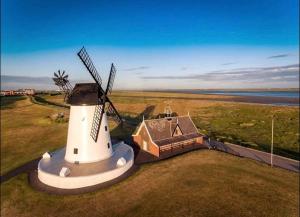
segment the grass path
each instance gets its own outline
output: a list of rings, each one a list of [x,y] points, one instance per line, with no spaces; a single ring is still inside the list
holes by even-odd
[[[36,95],[37,96],[31,96],[30,98],[31,102],[37,104],[47,106],[54,106],[62,108],[69,108],[71,107],[63,103],[58,103],[51,101],[49,101],[44,98],[40,96]]]

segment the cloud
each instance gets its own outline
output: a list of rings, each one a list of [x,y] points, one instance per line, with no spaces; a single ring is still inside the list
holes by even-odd
[[[224,66],[229,65],[233,65],[238,63],[236,62],[228,62],[226,63],[220,64]]]
[[[135,67],[131,68],[123,69],[123,71],[132,71],[143,70],[151,68],[148,66],[138,66],[140,67]]]
[[[53,81],[51,77],[39,77],[21,76],[1,75],[1,89],[12,89],[29,88],[33,88],[39,90],[46,90],[57,89],[59,88],[55,86]],[[89,82],[91,81],[81,80],[73,80],[75,81],[70,81],[72,85],[75,85],[75,83],[85,82]]]
[[[135,72],[134,74],[138,75],[142,75],[144,73],[142,72]]]
[[[52,78],[48,77],[39,77],[21,76],[15,76],[5,75],[1,75],[1,82],[5,83],[8,82],[26,83],[33,83],[48,84],[52,82]]]
[[[155,79],[181,80],[197,80],[206,81],[229,82],[257,82],[255,81],[263,82],[267,82],[271,80],[269,79],[275,80],[279,80],[283,82],[294,81],[299,79],[299,64],[295,64],[291,65],[283,66],[267,67],[263,67],[241,68],[227,70],[223,70],[213,71],[201,74],[194,74],[183,76],[142,76],[141,78],[146,80]]]
[[[268,59],[278,58],[282,58],[290,56],[289,54],[279,54],[281,55],[277,55],[269,56]]]

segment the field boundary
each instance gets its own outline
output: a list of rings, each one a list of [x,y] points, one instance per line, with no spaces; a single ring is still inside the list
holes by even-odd
[[[249,150],[258,152],[263,153],[269,154],[271,153],[263,151],[255,149],[254,149],[247,147],[231,143],[227,142],[224,142],[225,146],[226,144],[231,145],[238,147],[242,147]],[[293,161],[297,163],[299,163],[300,161],[296,160],[295,159],[282,156],[281,155],[273,154],[274,157],[276,157],[289,160]]]
[[[211,140],[210,145],[212,149],[226,153],[236,156],[240,157],[244,157],[250,159],[269,165],[271,165],[271,154],[267,152],[262,151],[253,149],[246,147],[229,143],[225,143],[213,140]],[[273,166],[295,172],[300,172],[299,161],[292,159],[273,154]]]
[[[70,106],[66,105],[61,105],[63,104],[56,103],[49,101],[48,102],[45,98],[38,96],[30,96],[30,99],[32,103],[40,105],[49,106],[54,106],[64,108],[68,108],[69,110]]]

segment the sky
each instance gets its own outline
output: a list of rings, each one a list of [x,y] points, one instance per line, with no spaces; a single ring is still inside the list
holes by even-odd
[[[76,54],[82,46],[85,46],[105,84],[108,76],[110,64],[114,63],[117,69],[114,89],[159,89],[224,88],[284,88],[299,87],[299,1],[295,0],[248,0],[182,1],[124,1],[76,1],[1,0],[1,89],[33,87],[37,89],[51,89],[55,88],[51,80],[53,73],[59,69],[67,71],[72,83],[93,81]]]

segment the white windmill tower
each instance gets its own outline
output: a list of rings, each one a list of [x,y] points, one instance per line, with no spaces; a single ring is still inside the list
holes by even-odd
[[[54,73],[54,81],[66,94],[65,100],[71,105],[68,132],[67,143],[66,147],[51,154],[45,153],[39,163],[38,168],[38,177],[40,181],[47,185],[58,188],[69,189],[81,188],[94,185],[112,180],[122,175],[132,167],[134,159],[134,154],[132,148],[123,142],[112,145],[107,118],[107,114],[113,117],[114,120],[121,124],[122,120],[119,114],[113,104],[107,96],[111,93],[116,71],[112,63],[106,91],[101,86],[102,80],[84,47],[78,53],[79,57],[96,83],[77,83],[73,89],[68,80],[68,74],[58,72],[58,74]]]

